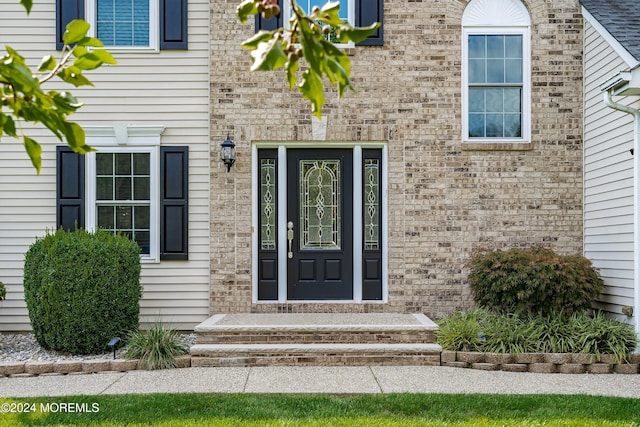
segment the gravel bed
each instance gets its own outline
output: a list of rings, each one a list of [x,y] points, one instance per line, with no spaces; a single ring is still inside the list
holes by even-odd
[[[66,353],[43,349],[37,342],[32,333],[0,333],[0,362],[52,362],[70,360],[75,360],[79,361],[97,359],[109,359],[113,358],[113,352],[107,352],[102,354],[82,355],[73,355]],[[195,333],[189,334],[181,334],[179,339],[182,344],[188,347],[192,346],[195,342]],[[117,358],[124,358],[124,349],[119,349],[116,353]]]

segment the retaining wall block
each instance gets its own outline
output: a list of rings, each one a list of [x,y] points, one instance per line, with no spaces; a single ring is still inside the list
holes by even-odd
[[[542,353],[520,353],[515,356],[515,363],[525,363],[529,364],[536,363],[544,363],[544,354]]]
[[[25,373],[33,374],[36,375],[53,372],[53,362],[26,362],[24,368]]]
[[[485,353],[479,352],[457,352],[456,359],[458,361],[469,363],[480,363],[484,362],[485,358]]]
[[[107,359],[96,359],[94,360],[86,360],[82,362],[82,371],[86,373],[91,373],[111,370],[111,361]]]
[[[473,369],[476,369],[490,371],[494,371],[499,370],[501,365],[500,364],[492,363],[473,363],[472,366]]]
[[[441,353],[441,363],[455,362],[456,360],[456,352],[454,351],[449,351],[443,350]]]
[[[65,374],[82,371],[82,362],[73,360],[64,360],[62,361],[56,361],[53,365],[53,372],[63,374]]]
[[[613,365],[613,372],[620,374],[637,374],[639,370],[639,365],[637,364],[617,364]]]
[[[111,366],[111,370],[116,371],[123,372],[127,371],[136,370],[138,366],[138,359],[115,359],[110,362]]]
[[[0,375],[5,376],[11,375],[20,374],[24,373],[25,362],[0,362]]]
[[[516,358],[512,354],[494,353],[485,353],[485,363],[494,363],[503,365],[506,364],[513,364]]]
[[[586,365],[594,363],[597,363],[597,357],[595,354],[577,353],[572,355],[572,362],[574,363],[578,363]]]
[[[581,374],[586,372],[585,366],[583,364],[577,363],[565,363],[567,364],[562,364],[558,366],[558,371],[559,373],[570,374]]]
[[[536,373],[556,373],[557,369],[556,364],[552,363],[546,363],[542,362],[544,363],[530,363],[528,367],[529,371],[529,372]]]
[[[612,369],[611,365],[610,364],[602,363],[593,363],[589,365],[587,365],[587,370],[589,373],[598,374],[607,374],[611,373]]]
[[[528,372],[528,365],[526,364],[522,364],[513,363],[509,364],[505,364],[501,366],[503,371],[512,372]]]
[[[560,365],[561,364],[571,363],[572,359],[572,354],[568,353],[545,353],[544,356],[544,362],[547,363],[552,363]]]

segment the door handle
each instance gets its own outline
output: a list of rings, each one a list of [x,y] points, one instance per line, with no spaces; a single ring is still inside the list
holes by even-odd
[[[294,236],[294,232],[293,228],[294,226],[293,222],[289,221],[287,224],[287,229],[288,249],[288,258],[291,259],[293,258],[292,245],[293,240]]]

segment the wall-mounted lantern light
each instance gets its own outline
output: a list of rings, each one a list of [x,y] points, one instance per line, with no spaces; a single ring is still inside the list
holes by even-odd
[[[227,168],[227,172],[229,172],[236,159],[236,152],[235,145],[228,135],[226,139],[221,145],[220,156],[222,161]]]

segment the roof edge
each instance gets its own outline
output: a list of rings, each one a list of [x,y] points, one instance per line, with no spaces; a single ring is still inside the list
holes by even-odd
[[[629,68],[634,68],[640,65],[640,61],[635,58],[601,23],[592,15],[584,5],[581,5],[583,16],[605,40],[625,62]]]

